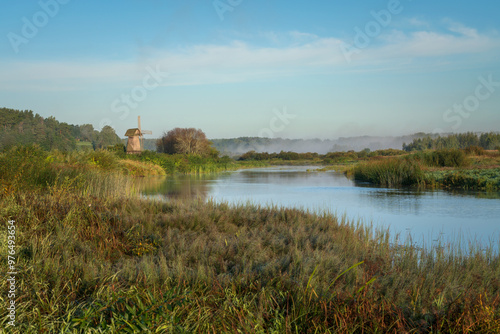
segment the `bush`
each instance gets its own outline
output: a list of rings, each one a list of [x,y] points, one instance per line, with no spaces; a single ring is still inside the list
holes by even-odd
[[[52,157],[38,145],[35,144],[26,146],[15,146],[5,153],[0,155],[0,180],[3,185],[4,193],[13,188],[22,189],[25,187],[45,187],[52,184],[56,180],[57,174],[55,170],[51,168]]]
[[[422,171],[418,162],[414,160],[400,159],[389,159],[387,160],[371,162],[366,164],[359,165],[354,168],[354,179],[360,181],[364,181],[383,186],[390,187],[420,185],[425,183],[424,172]]]
[[[474,155],[478,156],[486,154],[485,153],[485,149],[479,146],[473,145],[475,146],[470,146],[464,149],[465,154],[468,155]]]
[[[112,152],[104,150],[98,150],[96,151],[89,151],[86,155],[86,161],[91,164],[99,167],[105,170],[113,170],[118,168],[118,159],[116,155]]]
[[[388,149],[378,150],[374,151],[369,154],[370,157],[379,156],[395,156],[407,154],[407,152],[402,150],[394,149],[390,148],[392,149]]]
[[[207,139],[205,134],[202,130],[193,128],[176,128],[164,134],[157,142],[157,151],[162,153],[173,154],[193,154],[205,156],[217,156],[218,152],[213,148],[211,148],[211,142]]]
[[[406,157],[407,160],[415,160],[420,162],[430,167],[463,167],[468,166],[469,162],[464,151],[457,149],[446,149],[442,150],[438,150],[430,152],[419,152]]]
[[[330,152],[325,155],[323,159],[326,163],[337,163],[350,161],[355,160],[358,158],[358,154],[356,152],[352,151],[347,151],[349,152]]]

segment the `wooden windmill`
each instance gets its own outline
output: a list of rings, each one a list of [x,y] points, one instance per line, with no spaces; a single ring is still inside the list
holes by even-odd
[[[138,128],[132,128],[127,130],[125,134],[128,138],[127,147],[127,154],[137,154],[142,152],[144,147],[143,142],[143,135],[146,134],[152,134],[152,131],[146,130],[142,130],[141,127],[140,116],[138,116]]]

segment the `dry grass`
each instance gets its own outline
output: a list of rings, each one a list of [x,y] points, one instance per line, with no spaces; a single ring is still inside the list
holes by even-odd
[[[465,332],[469,330],[485,333],[500,329],[500,263],[498,254],[473,247],[469,256],[451,248],[439,248],[426,252],[410,247],[396,247],[389,243],[389,235],[382,231],[375,233],[359,224],[328,215],[314,215],[299,210],[245,205],[234,207],[223,204],[192,202],[163,203],[130,199],[107,200],[91,196],[24,193],[1,197],[0,220],[15,219],[18,226],[19,268],[18,328],[24,333],[36,333],[77,330],[85,333],[92,329],[120,332],[134,332],[144,326],[149,329],[164,328],[165,332],[317,332]],[[4,278],[0,286],[1,295],[6,296],[7,284]],[[2,313],[2,326],[6,325],[6,315]],[[5,250],[3,245],[1,261],[5,261]],[[6,226],[3,222],[1,234],[5,234]],[[359,262],[359,266],[342,273]]]
[[[500,259],[493,246],[483,250],[472,244],[468,253],[448,245],[424,251],[408,245],[392,245],[387,231],[374,231],[358,222],[353,222],[328,214],[313,214],[294,209],[248,205],[232,206],[207,202],[156,202],[137,199],[132,192],[123,192],[125,179],[79,169],[63,175],[40,152],[27,150],[20,155],[33,157],[31,163],[44,168],[29,178],[21,177],[0,195],[0,261],[5,265],[7,258],[7,220],[16,220],[17,268],[16,333],[236,333],[445,333],[492,333],[500,331]],[[0,282],[1,303],[6,302],[8,283],[3,276]],[[8,320],[3,307],[0,314],[0,327],[5,330]],[[1,156],[5,163],[22,163],[14,154],[12,159]],[[0,178],[3,185],[7,183],[4,172]],[[20,170],[13,170],[11,175],[23,175]]]

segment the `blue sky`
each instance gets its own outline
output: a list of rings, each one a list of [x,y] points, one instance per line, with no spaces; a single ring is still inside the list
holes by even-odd
[[[136,126],[137,115],[141,115],[143,128],[152,130],[155,137],[175,127],[194,127],[203,129],[209,138],[256,136],[292,138],[332,138],[363,135],[403,135],[422,131],[431,132],[500,131],[500,3],[493,1],[441,1],[437,3],[425,0],[345,1],[191,0],[121,0],[99,1],[64,0],[16,1],[4,1],[0,17],[0,106],[18,109],[26,109],[73,124],[91,123],[97,128],[107,124],[113,126],[121,137],[127,128]]]

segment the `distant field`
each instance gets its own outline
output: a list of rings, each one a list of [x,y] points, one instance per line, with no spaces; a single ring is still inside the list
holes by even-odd
[[[92,150],[93,148],[92,143],[87,141],[80,141],[76,143],[77,149],[78,150],[88,150],[88,149]]]

